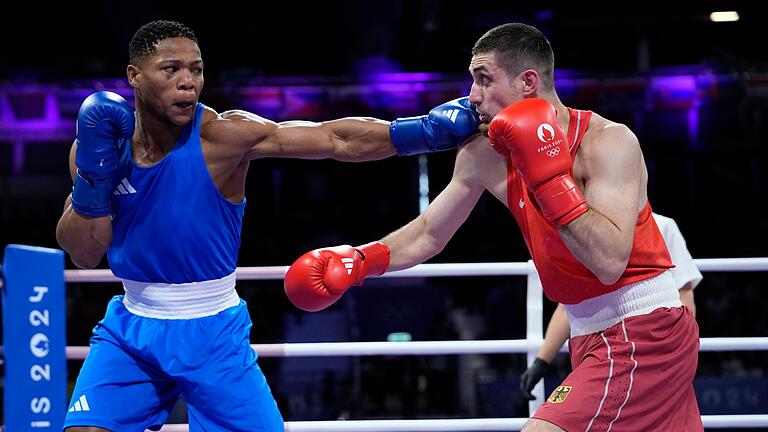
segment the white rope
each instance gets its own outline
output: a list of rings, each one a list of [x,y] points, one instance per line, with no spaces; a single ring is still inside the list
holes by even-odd
[[[694,259],[694,262],[700,271],[708,272],[709,271],[719,271],[728,272],[733,271],[740,272],[763,271],[768,270],[768,257],[756,257],[754,258],[723,258],[701,259]]]
[[[409,269],[386,273],[378,277],[390,278],[403,277],[429,277],[438,276],[442,277],[451,276],[492,276],[515,275],[527,275],[530,270],[527,262],[498,262],[494,263],[456,263],[434,264],[421,264]]]
[[[728,428],[737,427],[741,428],[754,427],[764,427],[768,426],[768,414],[749,414],[745,415],[703,415],[702,420],[705,427],[712,428]]]
[[[484,276],[528,275],[528,264],[524,262],[497,262],[495,263],[458,263],[436,264],[421,264],[409,269],[386,273],[378,277],[389,278],[412,277]],[[726,258],[698,259],[694,260],[700,271],[768,271],[768,256],[757,258]],[[287,271],[288,266],[272,266],[270,267],[240,267],[236,269],[238,280],[273,280],[282,279]],[[100,270],[65,270],[65,281],[70,282],[113,282],[118,281],[107,268]]]
[[[720,337],[714,337],[710,338],[700,338],[700,352],[738,351],[759,351],[768,350],[768,337],[740,337],[736,338]]]
[[[109,269],[85,270],[78,269],[74,270],[64,270],[64,278],[66,282],[117,282],[118,280]]]
[[[407,432],[430,431],[519,431],[528,419],[522,418],[484,418],[480,419],[442,419],[420,420],[358,420],[285,422],[285,432]],[[187,424],[169,424],[162,427],[161,432],[185,432],[189,430]]]
[[[407,420],[362,420],[291,422],[286,423],[286,432],[339,432],[344,431],[349,432],[356,431],[361,432],[376,431],[399,432],[434,431],[515,431],[520,430],[527,419],[521,418],[516,419],[494,418],[484,419],[455,419]]]
[[[519,431],[528,419],[524,418],[478,418],[474,419],[443,419],[421,420],[362,420],[285,422],[285,432],[391,432],[452,431]],[[741,428],[764,427],[768,426],[768,415],[703,415],[702,420],[705,428]],[[170,424],[162,427],[161,432],[188,432],[188,424]]]
[[[507,354],[528,352],[530,346],[540,347],[542,341],[529,343],[523,339],[518,340],[481,340],[435,341],[387,342],[336,342],[314,343],[256,344],[252,344],[253,349],[262,357],[353,356],[392,355],[442,355],[465,354]],[[747,337],[743,338],[702,338],[700,351],[757,351],[768,350],[768,337]],[[67,359],[84,359],[90,347],[84,346],[66,346]]]
[[[394,278],[412,277],[453,276],[489,276],[512,275],[528,275],[528,263],[510,262],[507,263],[457,263],[435,264],[421,264],[409,269],[385,273],[384,275],[371,277]],[[274,280],[283,279],[289,266],[267,266],[265,267],[237,267],[236,272],[238,280]],[[107,268],[97,270],[65,270],[65,282],[115,282],[120,281]]]

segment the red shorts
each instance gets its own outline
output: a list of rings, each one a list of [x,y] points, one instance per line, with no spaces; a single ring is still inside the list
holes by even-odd
[[[658,308],[648,314],[629,317],[603,331],[571,338],[569,343],[573,370],[532,417],[552,423],[568,432],[577,431],[603,432],[608,431],[704,431],[693,387],[693,380],[697,365],[699,342],[698,326],[688,308]]]

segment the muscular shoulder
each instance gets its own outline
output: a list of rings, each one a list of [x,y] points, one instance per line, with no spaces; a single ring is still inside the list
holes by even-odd
[[[214,120],[220,118],[220,117],[219,113],[214,110],[213,108],[206,106],[205,105],[203,112],[203,116],[201,122],[201,128],[203,128],[212,120]]]
[[[240,110],[232,110],[223,112],[219,114],[211,109],[207,109],[204,114],[203,120],[201,126],[201,137],[210,143],[221,144],[225,143],[229,146],[246,149],[251,147],[255,143],[266,137],[272,132],[275,127],[275,123],[249,112]]]
[[[477,184],[482,186],[489,190],[493,191],[500,182],[505,182],[507,173],[506,160],[491,147],[487,136],[481,135],[477,135],[469,140],[459,149],[454,170],[454,177],[459,177],[465,181]]]
[[[609,120],[597,114],[593,113],[588,130],[586,132],[579,149],[579,156],[583,159],[590,159],[598,157],[611,157],[622,154],[632,157],[632,155],[639,156],[640,152],[639,143],[636,136],[626,125]]]

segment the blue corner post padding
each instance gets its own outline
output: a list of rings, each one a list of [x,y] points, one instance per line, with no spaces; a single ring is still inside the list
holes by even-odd
[[[67,386],[66,359],[64,256],[61,250],[19,245],[6,245],[2,266],[3,284],[2,292],[3,350],[5,378],[4,395],[5,431],[61,431],[67,406],[66,395]]]

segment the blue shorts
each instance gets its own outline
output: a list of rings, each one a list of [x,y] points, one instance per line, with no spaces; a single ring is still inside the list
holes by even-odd
[[[109,303],[105,317],[95,328],[90,343],[90,352],[81,369],[63,426],[94,426],[118,432],[129,431],[159,430],[181,396],[188,406],[190,431],[284,431],[283,420],[263,374],[256,362],[257,356],[250,346],[249,334],[252,325],[245,302],[208,317],[176,320],[148,318],[135,315],[124,308],[121,296],[115,296]]]

